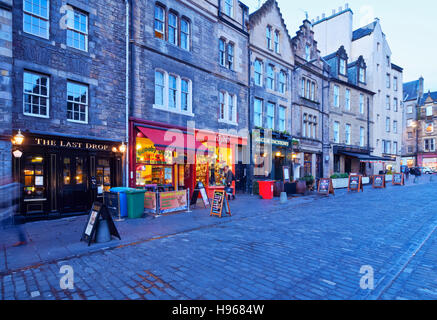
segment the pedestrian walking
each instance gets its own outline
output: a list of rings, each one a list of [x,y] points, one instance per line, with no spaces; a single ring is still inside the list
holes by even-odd
[[[234,180],[235,182],[235,177],[232,171],[229,167],[230,166],[225,166],[224,171],[225,175],[225,179],[226,187],[232,189],[232,184]],[[232,190],[232,199],[235,200],[234,190]]]

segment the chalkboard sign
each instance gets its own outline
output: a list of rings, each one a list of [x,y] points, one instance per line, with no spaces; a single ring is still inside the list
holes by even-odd
[[[404,174],[402,173],[394,173],[393,175],[392,184],[394,185],[398,185],[403,186],[404,184]]]
[[[205,207],[206,208],[210,206],[210,203],[207,195],[206,190],[202,182],[198,182],[195,189],[194,189],[192,197],[190,202],[190,206],[198,204],[197,203],[197,202],[199,195],[201,196]]]
[[[100,220],[106,220],[109,228],[110,235],[117,237],[121,240],[121,238],[112,219],[112,217],[108,210],[107,206],[103,204],[98,202],[94,202],[91,209],[80,241],[88,242],[88,246],[90,246],[92,242],[96,240],[96,235],[98,228]]]
[[[231,212],[230,208],[229,203],[226,196],[224,191],[215,191],[214,194],[213,201],[211,205],[211,211],[210,215],[213,216],[217,216],[221,218],[223,214],[227,214],[231,217]]]
[[[375,189],[379,189],[386,188],[386,184],[385,175],[374,175],[373,178],[373,188]]]
[[[326,195],[329,196],[329,194],[335,194],[333,186],[332,179],[327,179],[324,178],[320,179],[318,187],[318,193],[322,195]]]
[[[120,199],[119,193],[109,192],[105,192],[104,195],[104,204],[107,208],[109,212],[113,217],[117,217],[118,218],[121,216]]]
[[[348,191],[358,191],[356,192],[364,191],[362,183],[362,177],[359,175],[350,175],[349,178]]]

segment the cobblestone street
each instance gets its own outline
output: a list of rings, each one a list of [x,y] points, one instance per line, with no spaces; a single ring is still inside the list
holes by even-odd
[[[310,202],[290,200],[286,205],[268,201],[253,200],[242,207],[235,205],[234,216],[191,230],[101,250],[3,273],[1,277],[0,299],[232,299],[437,299],[437,249],[436,182],[402,187],[390,187],[385,190],[376,190],[366,187],[364,193],[347,193],[341,190],[333,198],[312,197]],[[60,289],[60,268],[63,264],[74,268],[74,290]],[[360,289],[361,266],[370,266],[374,271],[374,290]],[[166,217],[161,217],[157,223],[166,224]]]

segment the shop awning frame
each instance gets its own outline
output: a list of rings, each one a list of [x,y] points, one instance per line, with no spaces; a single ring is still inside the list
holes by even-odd
[[[379,161],[390,162],[395,161],[391,158],[388,158],[375,156],[367,154],[353,153],[351,152],[339,151],[339,155],[340,154],[352,157],[357,158],[361,161]]]

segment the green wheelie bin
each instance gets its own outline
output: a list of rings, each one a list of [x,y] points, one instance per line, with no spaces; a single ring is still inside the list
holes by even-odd
[[[142,218],[144,214],[144,210],[145,192],[147,191],[137,189],[129,188],[129,189],[125,191],[125,192],[127,199],[127,204],[128,218],[131,219],[135,219]]]

